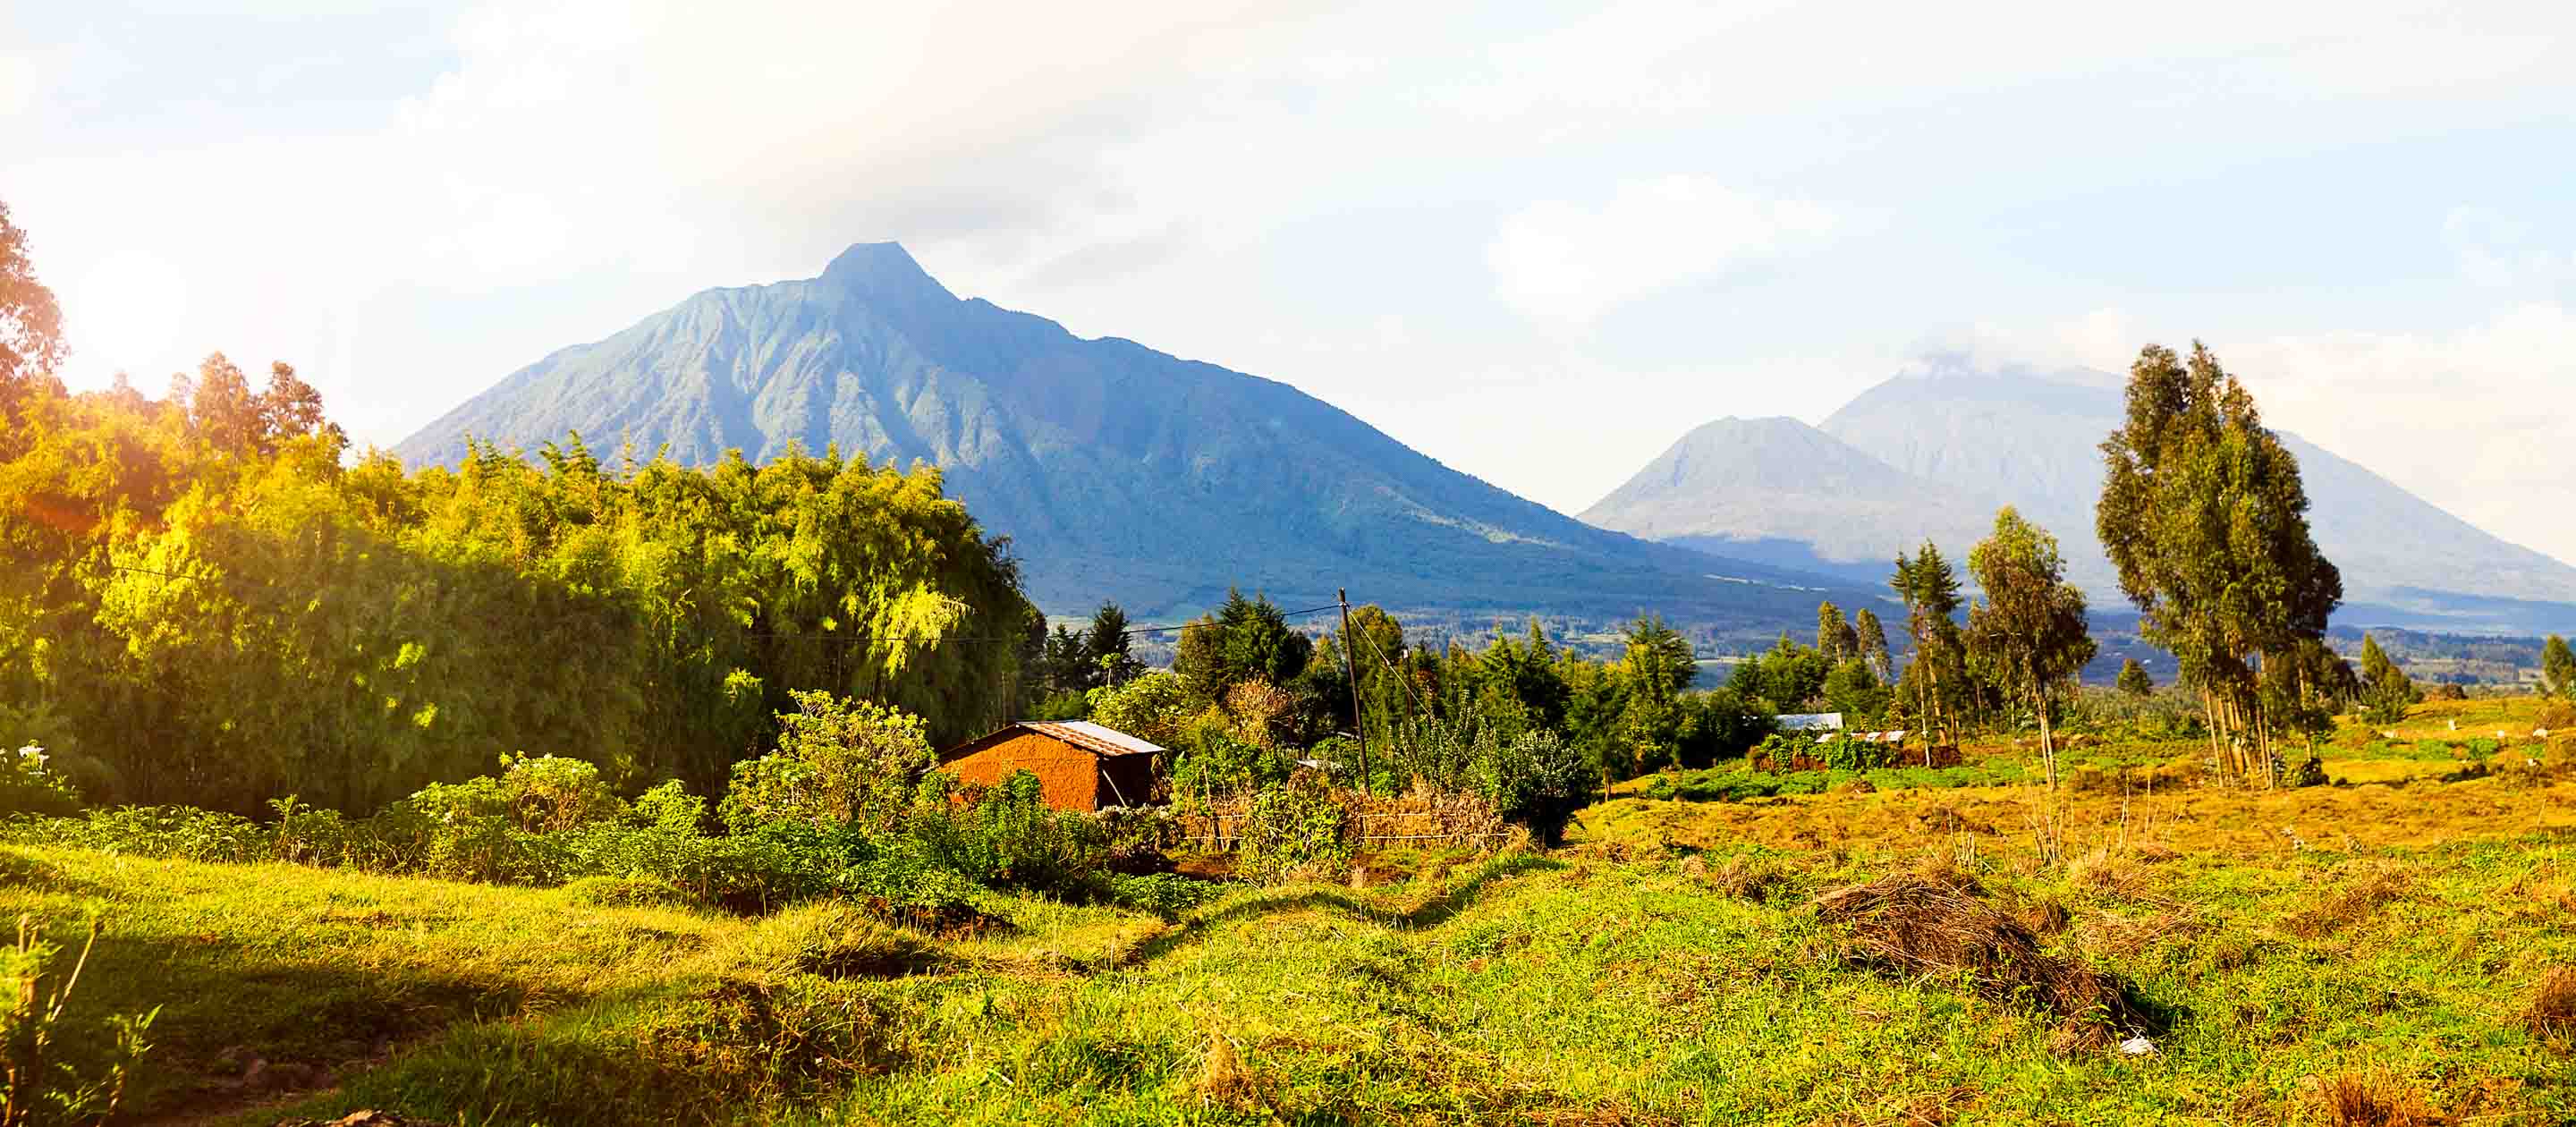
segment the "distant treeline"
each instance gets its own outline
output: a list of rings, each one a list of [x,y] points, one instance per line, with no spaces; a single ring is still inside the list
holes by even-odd
[[[44,744],[93,801],[176,802],[244,811],[282,793],[352,810],[370,809],[433,782],[482,775],[508,752],[578,754],[632,786],[675,776],[704,791],[720,789],[732,764],[769,746],[791,689],[825,688],[884,701],[923,717],[934,740],[960,739],[1001,721],[1018,703],[1016,643],[1034,618],[1003,542],[987,538],[929,468],[900,471],[836,457],[789,456],[756,469],[737,456],[704,470],[622,456],[605,461],[574,437],[531,458],[481,445],[459,467],[409,471],[383,453],[350,459],[316,392],[281,363],[260,391],[219,354],[154,400],[126,385],[74,396],[46,376],[0,380],[0,739]]]

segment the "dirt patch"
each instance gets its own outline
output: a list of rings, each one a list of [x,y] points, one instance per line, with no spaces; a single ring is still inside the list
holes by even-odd
[[[2058,1050],[2101,1049],[2125,1034],[2161,1033],[2161,1023],[2135,1003],[2125,980],[2043,952],[2037,936],[2027,925],[1993,905],[1975,878],[1945,865],[1936,865],[1829,892],[1816,901],[1819,919],[1845,928],[1844,953],[1851,961],[1892,974],[1966,977],[1984,997],[2034,1005],[2059,1018]]]

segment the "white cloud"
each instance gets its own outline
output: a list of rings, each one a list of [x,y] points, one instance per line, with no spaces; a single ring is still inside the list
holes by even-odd
[[[2362,463],[2419,495],[2504,538],[2576,563],[2576,529],[2562,515],[2576,511],[2576,485],[2558,454],[2576,442],[2576,311],[2552,302],[2509,307],[2473,325],[2451,332],[2342,332],[2262,338],[2224,347],[2221,357],[2258,392],[2270,423],[2299,433]]]
[[[2461,274],[2472,282],[2489,287],[2543,286],[2576,278],[2576,252],[2555,248],[2544,241],[2531,223],[2484,206],[2461,206],[2446,214],[2441,232]]]
[[[2353,330],[2242,336],[2207,340],[2225,365],[2254,391],[2268,425],[2302,435],[2496,535],[2576,564],[2576,526],[2552,515],[2576,511],[2576,482],[2551,454],[2576,443],[2576,310],[2548,301],[2506,307],[2457,330],[2412,332]],[[2023,364],[2045,370],[2078,366],[2119,373],[2150,340],[2181,348],[2186,338],[2141,329],[2138,316],[2107,308],[2067,320],[2016,327],[1994,323],[1941,339],[1943,345],[1970,353],[1984,366]]]
[[[1843,226],[1842,218],[1829,207],[1809,200],[1766,198],[1738,191],[1697,176],[1670,176],[1623,184],[1605,201],[1590,205],[1558,201],[1536,203],[1506,218],[1486,251],[1498,294],[1509,306],[1538,321],[1579,329],[1618,305],[1692,281],[1748,266],[1765,264],[1822,244]]]

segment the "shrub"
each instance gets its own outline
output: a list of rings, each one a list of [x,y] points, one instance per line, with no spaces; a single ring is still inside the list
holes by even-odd
[[[272,859],[275,841],[267,830],[244,817],[180,806],[128,807],[89,811],[76,818],[15,818],[7,825],[8,840],[22,844],[53,845],[92,849],[106,853],[215,862],[245,863]]]
[[[1146,875],[1170,870],[1172,863],[1165,852],[1181,844],[1185,833],[1180,821],[1169,807],[1108,807],[1093,815],[1106,842],[1106,866],[1112,872],[1133,875]]]
[[[1816,745],[1815,755],[1829,770],[1858,771],[1893,766],[1896,745],[1865,742],[1845,736]]]
[[[1168,922],[1178,920],[1181,914],[1213,900],[1224,892],[1224,886],[1172,873],[1159,873],[1145,876],[1112,876],[1107,880],[1108,899],[1117,906],[1154,915]]]
[[[1026,770],[1015,772],[963,810],[950,801],[924,805],[910,819],[911,836],[922,844],[933,861],[977,883],[1079,895],[1082,883],[1105,868],[1109,844],[1106,829],[1098,820],[1051,809],[1044,802],[1041,780]]]
[[[80,795],[67,778],[49,767],[50,757],[41,745],[29,744],[19,748],[14,755],[0,755],[0,814],[69,815],[81,809]]]
[[[936,759],[919,718],[873,702],[846,700],[824,691],[792,691],[798,711],[778,715],[782,728],[776,753],[737,764],[720,812],[726,825],[738,832],[763,823],[792,820],[816,823],[855,822],[879,829],[892,827],[903,816],[916,784]]]
[[[7,1084],[0,1088],[0,1121],[12,1127],[102,1122],[115,1114],[131,1069],[150,1048],[144,1038],[159,1011],[110,1016],[103,1021],[104,1038],[70,1036],[76,1023],[67,1016],[69,1001],[102,928],[99,918],[91,918],[86,941],[67,974],[58,966],[59,946],[43,941],[40,928],[21,915],[15,945],[0,949],[0,1056],[5,1058]],[[66,1046],[105,1040],[107,1049],[94,1060],[64,1059]]]
[[[1284,785],[1265,789],[1252,802],[1240,831],[1237,871],[1252,880],[1268,883],[1294,879],[1338,879],[1346,873],[1351,852],[1347,834],[1347,813],[1318,778],[1302,772]]]
[[[2287,785],[2296,788],[2300,788],[2324,785],[2328,779],[2321,760],[2318,756],[2311,755],[2296,767],[2287,778]]]
[[[1542,845],[1556,845],[1562,838],[1564,828],[1573,815],[1595,797],[1594,775],[1583,751],[1548,729],[1527,730],[1506,743],[1490,738],[1479,740],[1477,789],[1507,820],[1525,825]]]

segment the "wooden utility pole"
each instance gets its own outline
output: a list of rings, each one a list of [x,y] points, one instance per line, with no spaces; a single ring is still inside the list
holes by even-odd
[[[1358,746],[1360,790],[1366,791],[1368,787],[1366,733],[1361,718],[1361,699],[1360,686],[1356,676],[1355,649],[1356,640],[1352,632],[1346,589],[1337,589],[1337,598],[1343,627],[1341,648],[1352,695],[1352,723]]]

